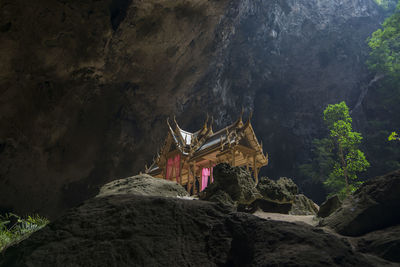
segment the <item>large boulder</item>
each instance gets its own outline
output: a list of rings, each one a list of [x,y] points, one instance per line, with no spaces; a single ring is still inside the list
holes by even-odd
[[[337,195],[335,195],[329,198],[324,202],[320,205],[318,213],[318,217],[324,218],[328,216],[341,207],[342,203]]]
[[[261,177],[257,186],[258,191],[260,192],[264,199],[267,199],[284,203],[291,202],[294,200],[294,196],[298,193],[298,188],[294,182],[291,179],[284,177],[279,178],[277,181],[272,180],[266,177]]]
[[[228,164],[222,163],[215,166],[213,170],[214,182],[207,187],[201,197],[204,200],[216,200],[227,199],[227,204],[235,203],[235,205],[246,204],[250,204],[256,199],[261,197],[261,196],[256,189],[256,185],[255,182],[248,171],[240,167],[232,167]],[[218,196],[227,195],[230,197],[216,198],[215,195],[220,195]],[[226,194],[221,193],[225,192]]]
[[[0,266],[12,267],[17,266],[141,266],[322,266],[372,266],[362,254],[353,251],[349,244],[335,236],[309,226],[283,222],[265,220],[249,214],[233,212],[215,203],[174,198],[140,196],[132,194],[118,194],[91,199],[78,208],[71,209],[64,215],[27,239],[16,245],[7,249],[0,257]]]
[[[259,191],[263,198],[262,200],[257,200],[253,205],[253,210],[256,205],[262,210],[268,212],[273,212],[289,214],[296,215],[315,215],[318,211],[318,206],[311,200],[302,194],[298,194],[298,188],[292,179],[286,177],[282,177],[275,181],[270,179],[266,177],[261,177],[259,182],[257,186],[257,190]]]
[[[232,167],[228,164],[223,163],[218,165],[214,169],[214,183],[208,186],[206,190],[201,195],[201,199],[220,203],[237,207],[239,211],[254,212],[259,209],[265,212],[269,212],[298,215],[315,215],[318,211],[318,207],[314,202],[303,195],[298,193],[298,187],[290,178],[282,177],[276,181],[265,177],[261,177],[257,187],[250,173],[244,169],[239,167]]]
[[[294,215],[316,215],[318,212],[319,206],[313,202],[313,201],[302,194],[297,194],[299,195],[295,195],[292,205],[291,210],[290,208],[289,214]]]
[[[340,234],[351,236],[358,236],[379,229],[400,224],[400,170],[398,170],[383,176],[377,177],[366,182],[352,195],[345,199],[341,207],[335,212],[321,221],[321,225],[330,227]]]
[[[158,179],[146,174],[141,174],[135,176],[116,180],[106,184],[102,186],[99,193],[96,197],[102,197],[111,195],[126,194],[134,194],[150,196],[180,197],[188,197],[189,195],[187,191],[183,187],[177,183],[163,179]]]
[[[357,247],[360,252],[373,254],[380,257],[391,261],[400,263],[400,225],[396,225],[398,226],[390,227],[385,229],[372,232],[360,237],[357,243]]]

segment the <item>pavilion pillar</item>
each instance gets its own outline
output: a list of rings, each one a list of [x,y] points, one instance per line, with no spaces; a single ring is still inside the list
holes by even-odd
[[[195,163],[194,166],[194,171],[193,182],[192,186],[193,190],[193,194],[195,194],[195,190],[196,188],[195,189],[196,182],[195,184],[196,179],[197,167]]]
[[[180,158],[179,176],[179,184],[182,185],[182,174],[183,164],[182,155]]]
[[[256,155],[253,155],[253,174],[255,179],[256,185],[258,182],[258,176],[256,162]]]
[[[189,194],[189,185],[191,170],[191,166],[189,162],[188,164],[188,168],[187,183],[187,190]]]
[[[235,149],[234,148],[230,151],[232,151],[232,166],[235,166]]]
[[[203,186],[202,173],[199,178],[199,187],[198,192],[200,192]]]
[[[257,186],[258,182],[258,168],[256,165],[255,172],[255,183]]]

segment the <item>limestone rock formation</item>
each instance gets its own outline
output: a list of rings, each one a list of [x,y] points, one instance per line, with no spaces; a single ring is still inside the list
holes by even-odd
[[[318,205],[313,202],[313,201],[302,194],[296,194],[294,198],[289,214],[294,215],[315,215],[318,213],[319,207]]]
[[[271,158],[267,176],[278,177],[283,173],[294,176],[296,167],[310,150],[311,139],[320,134],[322,122],[320,115],[325,105],[340,100],[346,100],[350,107],[362,114],[364,90],[371,78],[364,64],[368,52],[365,40],[383,21],[382,13],[373,0],[282,0],[266,1],[232,0],[208,1],[120,0],[42,1],[2,0],[0,11],[0,211],[12,210],[21,214],[36,211],[44,215],[54,217],[67,208],[74,206],[97,194],[100,186],[119,177],[127,177],[142,170],[161,145],[166,132],[165,120],[169,116],[176,115],[182,126],[190,130],[203,121],[207,112],[215,118],[216,128],[223,127],[237,117],[241,105],[248,112],[254,109],[253,124]],[[302,188],[306,195],[313,196],[306,188]]]
[[[200,195],[201,199],[220,203],[231,206],[237,207],[239,211],[253,212],[259,209],[266,212],[272,212],[297,215],[315,215],[318,211],[318,206],[311,200],[302,194],[298,194],[298,189],[295,183],[290,178],[282,177],[276,181],[262,176],[257,186],[249,172],[239,167],[232,167],[228,164],[223,164],[218,164],[214,169],[214,183],[208,186],[204,192]]]
[[[257,190],[255,182],[248,171],[240,167],[231,167],[228,163],[223,163],[215,166],[213,172],[214,178],[214,182],[207,187],[203,193],[202,200],[208,200],[227,201],[223,204],[228,204],[232,201],[236,205],[244,204],[245,205],[251,203],[258,198],[261,198],[261,196]],[[215,197],[218,196],[225,196],[223,197]]]
[[[357,243],[358,251],[364,253],[368,253],[373,254],[390,261],[400,263],[400,225],[396,225],[398,226],[389,227],[382,230],[371,232],[357,239]]]
[[[81,206],[73,209],[57,220],[17,245],[9,248],[0,257],[0,266],[14,267],[19,266],[187,266],[342,266],[372,266],[371,262],[361,254],[353,251],[348,243],[332,235],[309,226],[290,223],[264,220],[252,215],[232,212],[214,203],[173,198],[152,197],[128,194],[124,195],[113,195],[91,199]]]
[[[342,206],[332,214],[321,221],[321,226],[328,226],[340,234],[352,236],[358,236],[373,231],[400,224],[400,195],[400,170],[372,179],[366,182],[353,194],[344,200]]]
[[[187,191],[179,184],[175,182],[169,181],[163,179],[153,178],[152,176],[145,174],[141,174],[135,176],[117,180],[111,182],[101,187],[100,191],[97,197],[102,197],[111,195],[124,194],[133,194],[151,196],[176,197],[188,197],[189,195]]]
[[[282,177],[275,181],[270,179],[266,177],[261,177],[259,182],[257,186],[258,191],[261,193],[264,199],[274,200],[275,201],[284,203],[288,202],[292,202],[294,200],[294,196],[298,193],[298,188],[294,182],[290,179],[286,177]]]
[[[342,203],[337,195],[335,195],[329,198],[324,202],[320,205],[319,210],[317,215],[322,218],[324,218],[328,216],[341,207]]]

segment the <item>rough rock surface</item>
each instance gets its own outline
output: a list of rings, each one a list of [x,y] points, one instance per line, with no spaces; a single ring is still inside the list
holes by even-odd
[[[146,174],[142,174],[122,179],[116,180],[105,185],[101,188],[99,193],[96,197],[102,197],[111,195],[122,194],[134,194],[152,196],[177,197],[185,197],[189,196],[188,192],[180,185],[176,182],[168,181],[164,179],[158,179]]]
[[[318,213],[318,217],[324,218],[328,216],[341,207],[342,203],[337,195],[335,195],[329,198],[324,202],[320,205]]]
[[[364,64],[368,52],[365,40],[383,21],[382,13],[373,0],[276,0],[266,1],[234,0],[208,1],[122,0],[42,1],[2,0],[0,11],[0,210],[14,210],[19,213],[36,211],[44,215],[56,215],[63,210],[97,194],[99,186],[118,177],[126,177],[141,170],[162,144],[167,128],[165,118],[175,114],[182,127],[192,131],[201,125],[207,111],[215,117],[215,128],[223,127],[238,116],[238,107],[244,106],[247,112],[254,110],[253,123],[257,136],[263,141],[266,151],[272,155],[267,175],[277,177],[283,174],[294,177],[296,164],[301,162],[310,149],[311,140],[320,133],[322,127],[321,112],[326,104],[346,100],[350,107],[362,113],[365,88],[371,78]],[[310,192],[303,188],[306,195],[311,196]]]
[[[214,183],[208,186],[204,192],[200,195],[201,199],[220,203],[237,207],[239,211],[253,212],[259,209],[265,212],[272,212],[297,215],[315,215],[318,211],[318,207],[314,202],[303,195],[298,193],[298,189],[295,183],[290,178],[281,177],[277,182],[265,177],[261,177],[260,181],[256,187],[253,179],[249,172],[239,167],[232,167],[228,164],[218,164],[214,169]]]
[[[318,205],[304,195],[302,194],[296,194],[294,198],[289,214],[294,215],[315,215],[317,214],[319,209]]]
[[[357,242],[358,251],[365,253],[373,254],[390,261],[400,263],[400,225],[396,225],[398,226],[390,227],[385,229],[372,232],[365,235],[359,238]]]
[[[264,199],[274,200],[275,201],[285,203],[289,202],[293,202],[295,196],[298,192],[298,188],[294,182],[291,179],[284,177],[279,178],[277,181],[272,180],[266,177],[261,177],[257,186],[257,190],[261,193]]]
[[[400,224],[400,195],[400,170],[372,179],[366,182],[352,195],[343,201],[342,207],[332,214],[321,221],[321,225],[328,226],[337,232],[344,235],[355,236],[361,235],[379,229]]]
[[[204,190],[202,199],[206,200],[223,201],[228,201],[222,204],[229,204],[233,201],[235,205],[244,204],[249,204],[261,196],[256,189],[256,185],[254,180],[251,176],[249,172],[244,169],[240,167],[231,167],[229,164],[223,163],[215,166],[213,170],[214,182],[211,184]],[[216,195],[220,196],[222,197],[216,197]],[[222,193],[225,192],[226,194]]]
[[[363,255],[352,251],[349,244],[334,236],[309,226],[290,223],[264,220],[252,215],[241,213],[232,213],[215,203],[167,198],[130,195],[112,195],[87,201],[84,205],[73,209],[63,216],[43,229],[35,233],[28,239],[13,247],[8,248],[0,258],[0,266],[12,267],[17,266],[185,266],[340,266],[372,266]]]

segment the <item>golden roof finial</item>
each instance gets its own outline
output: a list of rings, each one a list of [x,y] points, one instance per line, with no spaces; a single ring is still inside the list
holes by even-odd
[[[210,133],[213,133],[212,127],[214,122],[214,119],[212,115],[211,117],[211,121],[209,125]]]
[[[176,128],[180,129],[180,128],[176,120],[176,117],[175,114],[173,118]]]
[[[207,111],[206,118],[206,119],[203,126],[203,130],[202,134],[203,134],[207,131],[208,127],[207,126],[209,118],[208,112]]]
[[[247,128],[250,124],[251,119],[253,114],[253,111],[250,111],[250,113],[248,119],[243,128]]]

